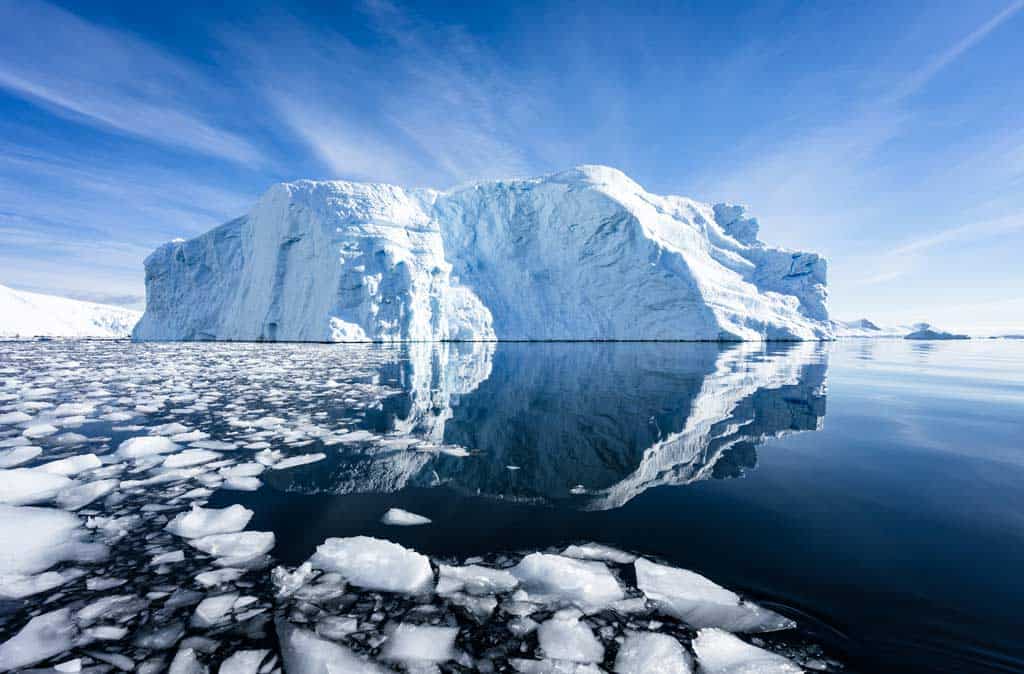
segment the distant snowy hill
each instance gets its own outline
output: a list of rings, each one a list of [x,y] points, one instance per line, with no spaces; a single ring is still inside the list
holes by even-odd
[[[133,336],[141,340],[395,341],[414,340],[568,339],[795,340],[831,338],[826,305],[826,263],[819,255],[769,247],[757,239],[758,223],[739,206],[706,204],[681,197],[652,195],[618,170],[600,166],[585,166],[535,179],[485,182],[442,192],[376,184],[302,181],[272,186],[250,213],[191,240],[163,245],[146,260],[147,309]]]
[[[61,297],[14,290],[0,285],[0,338],[68,337],[123,338],[130,336],[132,329],[140,317],[141,312],[119,307],[69,299]]]
[[[864,318],[852,321],[845,321],[835,320],[831,321],[835,337],[840,338],[901,338],[908,334],[916,329],[914,325],[882,326],[867,319]]]

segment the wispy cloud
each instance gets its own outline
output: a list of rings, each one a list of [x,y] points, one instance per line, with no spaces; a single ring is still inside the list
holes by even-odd
[[[898,246],[890,251],[889,255],[898,257],[922,253],[932,248],[953,243],[992,237],[1024,229],[1024,214],[1016,214],[1009,216],[985,221],[969,223],[945,229],[935,233],[913,239]]]
[[[273,46],[253,37],[266,31],[260,27],[246,32],[236,26],[223,32],[223,39],[235,61],[231,65],[252,82],[291,133],[302,140],[337,177],[389,181],[442,187],[454,181],[528,173],[531,167],[522,148],[528,135],[521,132],[526,103],[512,75],[494,54],[458,26],[430,24],[389,3],[378,1],[364,4],[364,18],[374,38],[372,48],[358,46],[336,30],[308,24],[293,16],[274,16]]]
[[[886,102],[896,101],[916,93],[923,88],[943,70],[949,66],[986,38],[992,32],[1024,9],[1024,0],[1013,0],[1013,1],[949,48],[938,55],[926,65],[910,75],[906,80],[886,97]]]
[[[201,71],[173,58],[138,38],[89,23],[66,11],[36,0],[0,0],[0,87],[42,105],[59,114],[84,123],[235,162],[251,164],[264,161],[261,152],[243,136],[213,124],[199,111],[218,89]]]

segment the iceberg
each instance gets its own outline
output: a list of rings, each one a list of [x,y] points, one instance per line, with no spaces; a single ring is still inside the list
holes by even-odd
[[[826,261],[816,254],[769,247],[757,239],[759,224],[740,205],[710,205],[682,197],[653,195],[615,168],[583,166],[538,178],[484,182],[442,192],[380,184],[304,181],[274,185],[249,213],[193,239],[165,244],[146,259],[147,310],[132,334],[136,340],[358,341],[621,340],[819,340],[833,336],[826,306]]]
[[[903,339],[914,340],[967,340],[971,338],[968,335],[962,334],[957,334],[940,330],[926,323],[915,325],[915,330],[905,335]]]
[[[0,284],[0,338],[69,337],[79,338],[84,337],[113,339],[129,337],[141,314],[136,310],[55,296],[15,290]]]

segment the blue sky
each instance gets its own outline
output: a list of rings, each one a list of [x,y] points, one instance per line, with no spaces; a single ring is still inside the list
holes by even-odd
[[[138,306],[144,295],[142,261],[151,248],[173,237],[194,235],[245,211],[272,182],[308,177],[376,180],[443,188],[474,179],[534,175],[588,162],[618,166],[650,191],[746,203],[760,219],[766,242],[822,252],[829,259],[832,314],[841,318],[869,317],[884,322],[927,319],[946,327],[983,333],[1024,329],[1024,0],[952,2],[573,3],[392,3],[385,0],[330,4],[53,2],[0,0],[0,284]]]

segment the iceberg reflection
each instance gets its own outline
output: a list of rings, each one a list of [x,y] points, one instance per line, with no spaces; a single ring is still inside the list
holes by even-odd
[[[685,484],[704,479],[737,477],[757,464],[757,446],[772,437],[820,429],[825,415],[827,352],[820,342],[779,344],[647,343],[463,343],[410,345],[402,358],[379,366],[385,395],[367,416],[364,425],[374,433],[374,441],[347,448],[317,470],[297,471],[272,483],[275,488],[312,493],[390,492],[407,487],[448,487],[464,493],[508,500],[562,504],[585,510],[618,508],[650,487]]]

